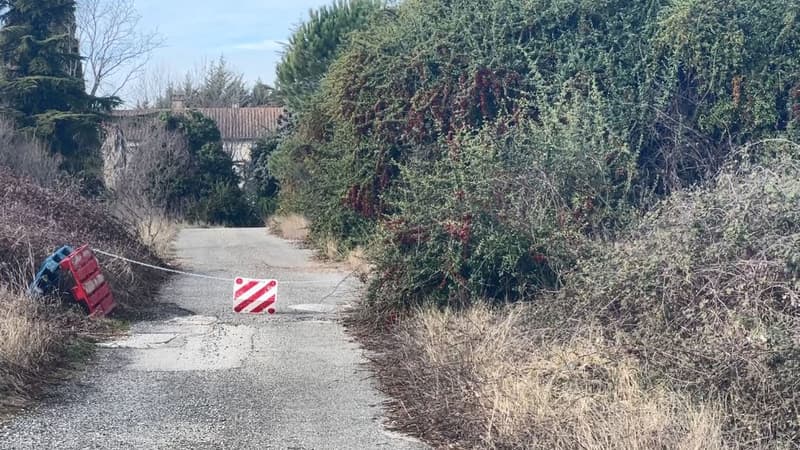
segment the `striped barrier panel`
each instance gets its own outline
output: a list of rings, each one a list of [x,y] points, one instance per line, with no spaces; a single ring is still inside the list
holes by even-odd
[[[234,310],[236,313],[251,314],[260,314],[267,313],[273,316],[277,311],[275,306],[277,301],[278,288],[278,284],[277,280],[260,280],[241,278],[237,278],[234,282]]]
[[[72,275],[75,285],[72,289],[73,298],[86,307],[90,315],[94,317],[103,317],[110,313],[116,306],[110,287],[105,278],[94,254],[88,246],[83,246],[71,254],[61,262],[61,267]]]

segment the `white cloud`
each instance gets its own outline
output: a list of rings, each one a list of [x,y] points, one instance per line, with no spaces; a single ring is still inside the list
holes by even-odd
[[[283,42],[276,40],[264,40],[262,41],[250,42],[237,44],[233,45],[232,49],[236,50],[259,51],[277,51],[283,49]]]

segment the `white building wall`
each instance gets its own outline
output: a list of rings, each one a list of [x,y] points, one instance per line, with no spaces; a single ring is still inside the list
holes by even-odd
[[[251,147],[254,143],[254,141],[223,141],[223,148],[226,153],[230,155],[234,162],[246,162],[250,160],[250,151]]]

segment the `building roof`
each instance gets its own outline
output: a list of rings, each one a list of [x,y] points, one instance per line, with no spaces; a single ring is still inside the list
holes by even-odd
[[[284,112],[282,107],[232,107],[230,108],[189,108],[185,110],[197,112],[214,121],[219,129],[223,141],[252,141],[278,129],[279,119]],[[119,117],[137,117],[153,115],[163,112],[179,112],[173,109],[142,109],[138,110],[124,110],[114,111],[113,115]]]

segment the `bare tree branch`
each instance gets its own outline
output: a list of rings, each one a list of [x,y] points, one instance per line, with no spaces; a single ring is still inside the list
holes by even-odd
[[[156,31],[139,32],[141,16],[135,8],[134,0],[79,0],[78,5],[77,17],[79,37],[85,62],[85,71],[90,95],[102,94],[116,96],[123,90],[128,83],[139,77],[152,56],[153,51],[164,45],[164,38]]]

